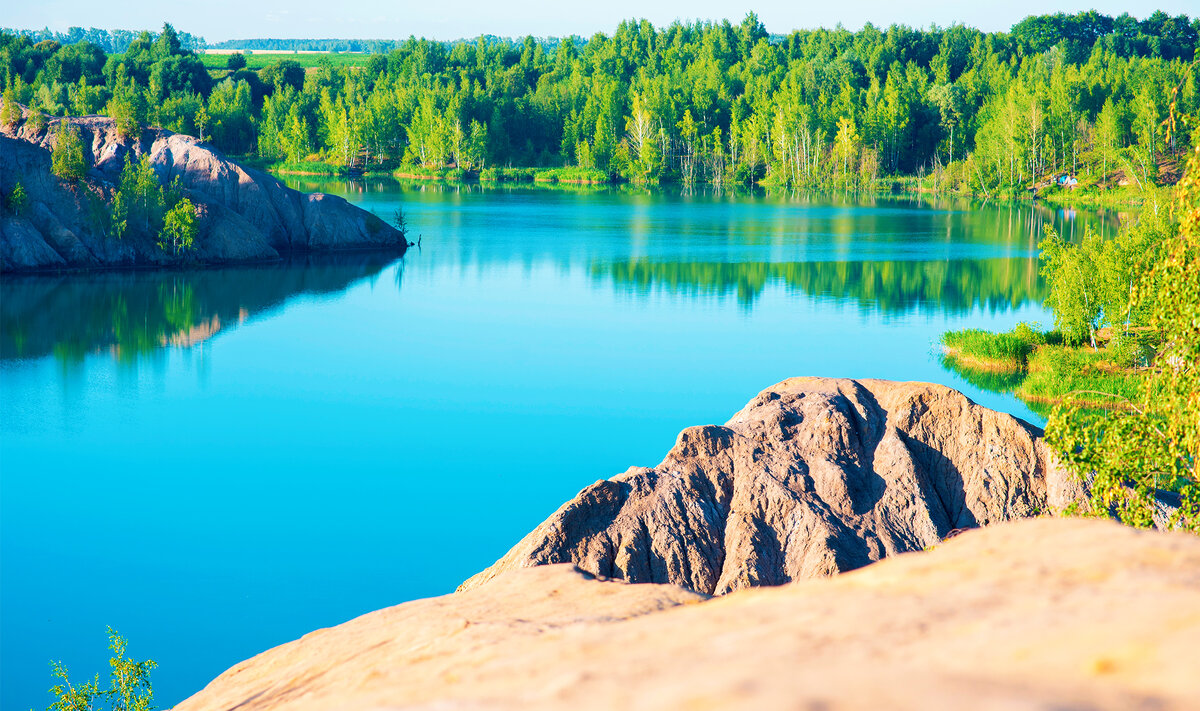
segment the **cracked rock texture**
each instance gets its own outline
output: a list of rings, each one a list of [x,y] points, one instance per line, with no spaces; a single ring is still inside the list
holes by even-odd
[[[27,192],[29,203],[21,215],[0,214],[0,272],[130,266],[165,266],[182,263],[220,264],[280,259],[281,255],[353,249],[391,249],[403,254],[407,244],[398,231],[378,217],[335,196],[299,193],[267,174],[241,166],[199,139],[161,129],[146,129],[136,138],[120,138],[111,117],[49,118],[45,129],[36,132],[24,119],[14,127],[0,127],[0,191],[7,196],[19,180]],[[199,233],[193,254],[178,257],[161,249],[153,236],[113,236],[108,224],[109,204],[127,157],[146,156],[164,186],[179,177],[184,195],[197,204]],[[49,172],[57,124],[66,120],[80,132],[88,173],[78,185],[68,185]]]
[[[831,578],[739,591],[714,599],[673,586],[603,582],[569,564],[514,570],[475,590],[382,609],[333,628],[318,630],[232,667],[175,711],[304,711],[410,709],[635,709],[846,709],[910,711],[1116,709],[1192,710],[1200,708],[1200,665],[1195,654],[1200,632],[1200,539],[1189,534],[1139,531],[1106,521],[1066,518],[1038,518],[968,531],[926,552],[901,555]]]
[[[1058,510],[1083,496],[1082,486],[1054,462],[1039,429],[1009,415],[978,406],[959,392],[935,384],[795,377],[764,390],[724,425],[686,428],[661,464],[652,468],[637,467],[586,488],[522,540],[494,565],[465,582],[460,589],[471,589],[510,569],[568,562],[596,575],[643,583],[669,583],[706,594],[724,594],[742,588],[778,584],[851,570],[893,554],[924,549],[940,542],[950,532]]]

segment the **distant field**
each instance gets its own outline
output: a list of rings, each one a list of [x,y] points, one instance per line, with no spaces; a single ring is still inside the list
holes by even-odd
[[[352,67],[365,66],[371,55],[366,53],[349,53],[268,51],[264,50],[245,54],[248,69],[255,70],[270,66],[281,60],[295,61],[305,68],[314,68],[319,66],[322,61],[327,61],[336,66],[348,66]],[[213,70],[225,69],[231,50],[213,50],[199,53],[206,68]]]

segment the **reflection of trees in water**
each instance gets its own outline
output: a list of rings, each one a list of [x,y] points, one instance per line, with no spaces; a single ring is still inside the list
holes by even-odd
[[[644,292],[656,288],[687,295],[735,295],[740,303],[749,307],[769,283],[778,282],[811,296],[828,296],[855,300],[866,309],[894,313],[916,309],[958,314],[977,306],[992,310],[1005,310],[1045,298],[1045,287],[1038,277],[1036,258],[929,261],[845,261],[773,263],[753,262],[730,263],[656,262],[644,259],[627,262],[592,263],[591,274],[597,280],[610,279],[617,285]]]
[[[278,306],[297,295],[341,292],[358,280],[376,275],[395,258],[379,254],[349,254],[313,257],[283,263],[185,271],[113,271],[70,275],[8,276],[0,284],[0,359],[35,358],[52,353],[65,362],[78,362],[90,353],[107,351],[119,360],[133,360],[166,347],[189,347],[206,340],[219,332]]]
[[[402,180],[381,176],[351,178],[327,176],[285,176],[288,186],[306,192],[318,191],[341,195],[354,202],[368,196],[400,196],[406,193],[443,194],[448,196],[494,192],[549,190],[566,193],[623,195],[651,204],[682,198],[697,205],[729,203],[782,207],[851,208],[878,208],[858,213],[842,225],[851,232],[859,232],[874,219],[886,231],[895,210],[915,210],[926,219],[943,222],[947,237],[977,242],[1021,244],[1036,247],[1045,224],[1053,225],[1068,241],[1081,239],[1085,226],[1090,226],[1103,236],[1113,235],[1119,223],[1118,214],[1108,210],[1076,209],[1029,201],[992,201],[928,194],[891,194],[799,191],[737,186],[697,186],[690,188],[672,185],[654,188],[626,185],[593,185],[511,182],[464,182],[433,180]],[[732,233],[743,233],[747,225],[736,219],[729,227]],[[797,216],[790,212],[786,218],[793,221]]]

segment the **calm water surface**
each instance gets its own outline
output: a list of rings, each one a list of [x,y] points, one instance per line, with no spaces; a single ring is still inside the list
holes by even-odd
[[[231,664],[274,645],[384,606],[444,592],[487,565],[567,498],[597,479],[661,460],[683,426],[723,422],[761,389],[791,375],[819,375],[933,381],[961,388],[977,401],[1036,422],[1038,418],[1013,398],[979,391],[941,367],[932,344],[949,327],[1007,328],[1022,320],[1048,321],[1036,268],[1036,244],[1046,220],[1079,235],[1087,223],[1111,231],[1111,220],[1036,208],[901,200],[512,190],[327,182],[297,187],[338,192],[389,219],[401,203],[423,247],[402,260],[362,255],[218,270],[5,278],[0,283],[0,708],[45,708],[50,659],[61,659],[80,677],[104,670],[106,624],[128,637],[133,655],[159,661],[154,680],[160,706],[178,703]]]

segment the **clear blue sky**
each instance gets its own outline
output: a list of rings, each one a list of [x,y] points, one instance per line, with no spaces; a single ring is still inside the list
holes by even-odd
[[[1150,4],[1096,0],[1089,2],[1018,0],[936,0],[916,3],[893,0],[836,0],[832,2],[705,0],[654,2],[631,0],[602,0],[598,2],[495,0],[210,0],[182,3],[159,0],[122,0],[100,3],[90,0],[14,0],[0,16],[0,27],[64,30],[70,26],[153,30],[167,20],[180,30],[203,36],[210,41],[257,37],[306,38],[400,38],[413,35],[450,40],[482,34],[556,36],[610,31],[623,18],[645,18],[661,26],[677,19],[739,19],[753,9],[771,32],[784,33],[797,28],[832,27],[839,22],[855,30],[868,21],[881,26],[898,23],[921,27],[934,23],[945,25],[959,22],[988,30],[1006,29],[1025,15],[1091,9],[1114,15],[1128,12],[1142,18],[1159,8],[1171,14],[1200,14],[1195,0],[1159,0]]]

